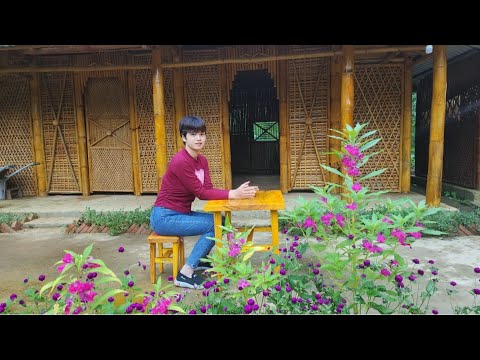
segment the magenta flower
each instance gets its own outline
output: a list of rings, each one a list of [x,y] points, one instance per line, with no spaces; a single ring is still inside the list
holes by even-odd
[[[475,295],[480,295],[480,289],[476,288],[474,288],[473,291]]]
[[[391,273],[388,269],[384,268],[382,268],[380,272],[381,274],[382,275],[386,277],[388,277]]]
[[[357,209],[357,204],[354,202],[351,203],[346,205],[345,204],[345,208],[353,211]]]
[[[348,175],[353,177],[357,177],[361,175],[361,173],[357,167],[353,167],[349,169],[347,173]]]
[[[436,315],[439,314],[438,310],[437,309],[433,309],[432,312],[432,314]]]
[[[44,281],[46,277],[45,275],[41,274],[40,276],[39,274],[38,280],[40,281]]]
[[[339,226],[339,227],[343,227],[345,224],[345,219],[341,213],[337,213],[335,216],[336,221]]]
[[[382,243],[384,243],[386,238],[381,232],[377,234],[377,242]]]
[[[451,286],[455,286],[458,284],[454,281],[451,281],[450,284]]]
[[[150,311],[151,314],[168,314],[168,306],[171,304],[172,300],[171,298],[160,298],[162,299],[158,300],[154,308],[153,307]]]
[[[123,253],[125,249],[123,249],[125,248],[121,246],[118,248],[118,252]]]
[[[241,250],[241,246],[239,244],[235,243],[230,243],[229,246],[228,256],[232,257],[236,257],[240,254]]]
[[[240,279],[238,282],[238,287],[246,288],[246,287],[250,286],[249,282],[245,279]]]
[[[354,145],[348,144],[344,146],[345,150],[352,156],[358,156],[360,153],[360,151],[358,147]]]
[[[357,192],[361,190],[362,188],[363,187],[359,184],[361,183],[355,182],[352,187],[352,190],[355,192]]]
[[[422,233],[418,232],[413,232],[409,234],[411,235],[409,236],[415,237],[413,238],[417,239],[422,237]]]
[[[480,267],[475,267],[474,270],[475,273],[480,273]]]
[[[58,267],[58,272],[62,272],[66,265],[69,264],[73,263],[74,260],[71,254],[68,253],[67,252],[62,260],[62,264]]]

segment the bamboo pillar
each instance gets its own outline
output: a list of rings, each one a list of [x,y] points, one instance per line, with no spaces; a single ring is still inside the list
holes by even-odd
[[[36,163],[37,161],[41,165],[35,166],[35,170],[37,179],[38,195],[42,197],[47,196],[46,171],[45,151],[43,137],[43,129],[41,117],[40,88],[40,73],[33,73],[30,85],[31,93],[32,125],[33,131],[34,158]]]
[[[436,207],[440,204],[442,183],[443,160],[444,144],[444,136],[446,101],[447,71],[446,45],[435,45],[433,53],[434,54],[433,65],[433,85],[431,111],[430,138],[429,143],[429,157],[427,179],[426,198],[426,202],[428,206]]]
[[[140,160],[139,150],[138,131],[138,121],[136,112],[135,79],[135,70],[128,70],[127,73],[128,95],[129,99],[129,114],[130,120],[131,138],[132,160],[133,177],[134,187],[134,193],[136,196],[140,196],[142,191],[142,186]],[[129,55],[128,60],[131,65],[133,63],[133,59],[131,55]]]
[[[343,62],[341,88],[341,130],[343,131],[347,124],[353,127],[354,96],[354,50],[353,45],[343,45]]]
[[[338,136],[338,134],[330,130],[340,131],[341,125],[340,113],[341,109],[340,102],[341,98],[342,72],[342,58],[338,56],[332,57],[331,66],[331,81],[330,85],[331,89],[330,96],[331,107],[330,118],[330,128],[329,135],[333,135]],[[329,166],[336,169],[340,170],[341,160],[334,154],[329,154]],[[329,138],[329,151],[341,151],[341,141],[334,138]],[[336,174],[329,172],[329,181],[335,184],[341,184],[341,178]],[[339,188],[334,188],[331,193],[338,193]]]
[[[476,175],[475,182],[475,188],[476,190],[480,190],[480,141],[480,112],[478,112],[477,119],[475,123],[475,133],[476,135],[475,140],[474,161],[476,168],[475,177]]]
[[[221,121],[222,131],[223,148],[224,184],[224,188],[231,189],[233,185],[232,182],[231,159],[230,131],[229,126],[229,112],[228,95],[228,91],[229,87],[227,83],[226,68],[227,65],[220,65],[221,99],[221,111],[222,117]]]
[[[177,153],[185,146],[179,132],[179,123],[182,118],[186,115],[185,98],[184,79],[184,68],[174,68],[173,73],[174,99],[174,106],[175,110],[174,117],[174,135],[176,140],[175,144]],[[178,63],[181,62],[181,54],[180,49],[174,49],[173,58],[174,63]]]
[[[403,120],[401,138],[401,165],[400,188],[401,192],[405,193],[410,192],[411,180],[411,143],[412,121],[412,79],[411,66],[410,62],[407,62],[405,67],[404,78],[404,101]]]
[[[166,134],[165,131],[165,111],[164,96],[163,73],[161,55],[161,48],[156,48],[152,50],[152,70],[153,92],[154,128],[155,126],[156,157],[156,162],[158,185],[161,185],[161,180],[166,170],[167,164]]]
[[[77,128],[78,149],[80,168],[80,176],[81,190],[84,197],[88,197],[90,193],[89,173],[88,162],[88,154],[86,130],[85,117],[84,97],[82,83],[82,73],[74,73],[74,90],[75,112]]]
[[[283,60],[278,63],[279,69],[278,77],[279,97],[279,113],[280,147],[280,151],[279,155],[280,159],[280,189],[282,193],[287,193],[290,189],[290,178],[288,168],[288,148],[287,144],[288,138],[288,109],[287,98],[288,76],[288,67],[287,60]],[[287,49],[283,47],[280,52],[282,55],[287,53]]]

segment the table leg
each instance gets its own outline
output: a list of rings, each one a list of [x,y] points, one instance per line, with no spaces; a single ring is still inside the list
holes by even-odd
[[[272,241],[272,246],[274,247],[274,251],[278,256],[279,252],[279,236],[278,215],[278,211],[276,210],[271,210],[271,221]]]
[[[214,224],[215,238],[218,239],[222,239],[222,230],[220,227],[222,224],[222,215],[221,211],[217,211],[213,213],[214,219]],[[221,243],[216,243],[218,247],[221,247]]]

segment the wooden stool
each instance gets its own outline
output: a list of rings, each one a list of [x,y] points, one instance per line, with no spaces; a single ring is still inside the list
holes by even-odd
[[[158,262],[160,273],[163,273],[163,267],[164,263],[172,263],[174,277],[176,276],[180,268],[184,263],[184,246],[183,237],[159,235],[154,232],[152,232],[147,239],[147,241],[150,245],[150,277],[151,283],[156,283],[156,265]],[[166,248],[162,247],[164,243],[171,243],[173,247]],[[157,244],[158,246],[158,252],[157,249]]]

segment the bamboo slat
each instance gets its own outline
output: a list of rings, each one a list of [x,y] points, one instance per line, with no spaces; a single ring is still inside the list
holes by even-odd
[[[411,176],[411,142],[412,120],[412,73],[410,64],[406,64],[404,76],[404,106],[402,126],[401,157],[401,169],[400,190],[405,193],[410,192]]]
[[[176,140],[176,145],[175,149],[178,153],[184,146],[183,140],[179,133],[179,123],[182,118],[186,115],[185,104],[184,74],[184,69],[175,69],[173,70],[174,106],[174,125],[172,137],[173,135]],[[181,60],[181,54],[179,49],[176,49],[174,56],[174,62],[178,64]]]
[[[223,153],[224,179],[224,188],[231,189],[233,185],[232,177],[231,164],[231,156],[230,135],[229,116],[228,93],[228,86],[227,84],[228,80],[226,76],[226,65],[220,66],[221,98],[222,122]]]
[[[341,127],[340,111],[341,93],[342,71],[342,57],[338,56],[332,58],[331,71],[331,77],[330,86],[331,90],[330,95],[331,102],[330,125],[329,135],[339,136],[338,134],[330,130],[335,130],[339,131]],[[329,166],[339,170],[340,169],[341,161],[334,153],[329,156]],[[340,152],[341,143],[338,139],[330,138],[328,139],[330,152],[331,151],[335,150]],[[329,181],[335,184],[340,184],[341,180],[340,176],[333,173],[329,173]],[[333,194],[338,192],[338,188],[332,190]]]
[[[444,141],[445,115],[447,78],[447,68],[446,45],[434,45],[433,76],[433,89],[431,109],[430,139],[429,146],[429,156],[426,195],[426,204],[432,207],[436,207],[440,205],[442,180]]]
[[[32,74],[31,87],[32,123],[34,151],[34,157],[36,162],[41,163],[35,167],[37,178],[38,197],[39,196],[43,197],[48,195],[47,190],[45,166],[45,154],[44,147],[42,126],[40,114],[41,109],[40,98],[40,78],[39,74]]]
[[[288,129],[288,111],[287,104],[288,78],[287,80],[288,71],[287,67],[288,65],[286,60],[280,62],[279,67],[279,78],[278,82],[279,98],[279,117],[280,139],[280,189],[282,193],[286,193],[290,190],[289,183],[289,175],[288,166],[289,160],[288,158],[289,154],[287,146],[288,145],[287,141],[288,137],[287,133]],[[287,51],[286,46],[281,49],[282,53]]]
[[[341,95],[341,131],[344,131],[347,125],[353,126],[354,96],[354,52],[353,45],[343,45],[343,65],[342,72]]]
[[[129,105],[130,128],[131,132],[132,165],[134,186],[134,193],[136,196],[140,196],[142,191],[141,182],[142,184],[141,176],[138,139],[138,123],[136,114],[135,101],[136,96],[135,91],[135,75],[133,71],[129,71],[127,75]],[[129,63],[133,62],[131,55],[128,58]]]

